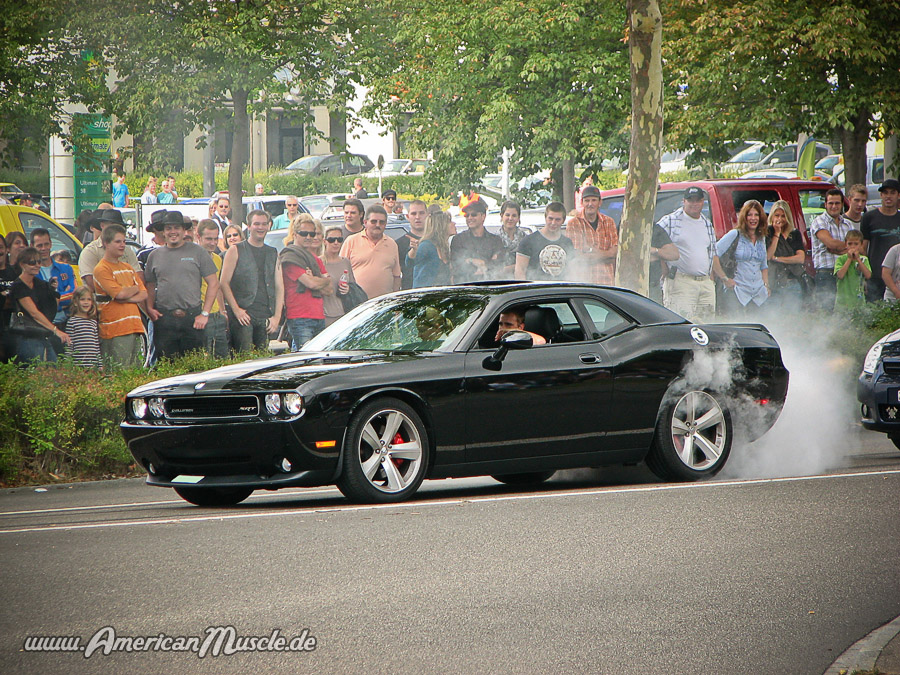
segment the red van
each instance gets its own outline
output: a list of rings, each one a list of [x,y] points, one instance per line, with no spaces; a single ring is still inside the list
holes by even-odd
[[[654,223],[667,214],[682,206],[683,194],[688,187],[696,186],[708,193],[703,213],[714,225],[717,237],[720,238],[737,224],[738,213],[745,202],[752,199],[759,200],[767,214],[776,200],[784,200],[790,205],[795,227],[801,231],[808,253],[811,246],[808,229],[814,218],[823,212],[826,192],[834,186],[829,182],[791,179],[702,180],[661,184],[658,190]],[[601,212],[612,217],[618,226],[622,216],[625,188],[604,191]],[[808,268],[812,266],[811,255],[807,255]]]

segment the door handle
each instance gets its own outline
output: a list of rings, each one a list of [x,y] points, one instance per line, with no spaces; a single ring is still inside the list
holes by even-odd
[[[601,360],[600,355],[595,353],[586,353],[579,356],[582,363],[588,364],[595,363],[599,363]]]

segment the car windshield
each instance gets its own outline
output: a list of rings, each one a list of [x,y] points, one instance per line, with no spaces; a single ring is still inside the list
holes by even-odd
[[[323,156],[314,156],[306,156],[296,160],[287,166],[286,169],[291,170],[309,171],[315,168],[322,160]]]
[[[335,351],[358,350],[404,352],[424,352],[437,351],[454,341],[480,315],[487,301],[479,296],[427,292],[397,296],[388,296],[363,305],[327,328],[304,346],[303,351]]]
[[[408,162],[408,160],[402,159],[397,159],[395,160],[389,160],[385,161],[383,171],[386,172],[394,172],[399,173],[404,169]]]

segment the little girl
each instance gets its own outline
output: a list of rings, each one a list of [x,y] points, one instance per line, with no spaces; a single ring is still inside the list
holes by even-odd
[[[83,367],[89,367],[102,368],[99,339],[98,312],[92,290],[85,285],[75,290],[69,310],[71,315],[66,326],[66,331],[71,339],[69,351],[77,363]]]

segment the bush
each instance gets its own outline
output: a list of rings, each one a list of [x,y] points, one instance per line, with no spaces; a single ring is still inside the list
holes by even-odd
[[[82,369],[66,358],[55,364],[39,363],[23,367],[8,363],[0,365],[0,471],[0,485],[36,484],[62,480],[84,480],[139,473],[119,431],[119,424],[123,418],[125,395],[138,386],[159,379],[243,361],[255,354],[228,360],[218,360],[199,352],[172,361],[164,360],[152,371],[139,368],[117,370],[99,375],[96,371]]]
[[[42,195],[50,195],[50,183],[49,172],[46,170],[26,170],[4,169],[0,175],[0,182],[6,182],[15,184],[25,192],[41,194]]]

